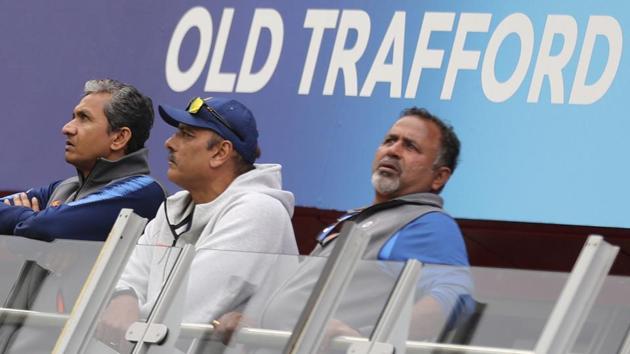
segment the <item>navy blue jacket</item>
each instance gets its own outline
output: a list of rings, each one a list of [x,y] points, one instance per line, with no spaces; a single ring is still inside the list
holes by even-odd
[[[12,195],[0,200],[0,235],[17,235],[40,240],[51,241],[57,238],[104,241],[122,208],[132,208],[136,214],[149,219],[153,218],[166,195],[160,184],[149,175],[146,148],[114,161],[99,159],[88,177],[80,176],[54,182],[47,186],[27,191],[29,199],[36,197],[43,209],[37,213],[28,207],[4,205],[3,200],[8,199],[12,204]]]

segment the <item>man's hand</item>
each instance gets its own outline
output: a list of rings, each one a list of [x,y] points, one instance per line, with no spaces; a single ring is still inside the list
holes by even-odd
[[[323,341],[319,349],[319,353],[325,353],[329,352],[331,341],[336,337],[340,336],[363,337],[358,331],[351,327],[347,324],[339,320],[335,319],[331,319],[326,328]]]
[[[223,344],[228,345],[232,337],[237,330],[242,327],[252,326],[251,321],[243,316],[243,314],[239,312],[230,312],[223,315],[217,320],[211,321],[214,328],[212,337],[220,340]],[[356,330],[345,323],[336,319],[332,319],[327,326],[322,346],[320,348],[320,352],[327,352],[331,342],[336,336],[346,336],[361,337],[362,335]]]
[[[31,208],[33,211],[38,212],[40,211],[40,208],[38,199],[34,197],[29,200],[27,194],[23,192],[16,194],[13,198],[13,205],[16,206],[21,206]],[[5,199],[3,204],[10,205],[12,204],[7,200],[9,199]]]
[[[125,293],[114,297],[104,312],[100,322],[97,327],[96,332],[96,337],[101,341],[109,346],[122,352],[128,352],[131,348],[133,344],[129,342],[125,339],[125,333],[130,326],[139,319],[139,311],[138,300],[134,295]]]
[[[217,320],[213,320],[212,324],[214,328],[212,337],[219,339],[223,344],[228,345],[233,335],[237,330],[240,326],[247,326],[251,325],[248,320],[244,317],[242,313],[238,312],[230,312],[223,315]]]

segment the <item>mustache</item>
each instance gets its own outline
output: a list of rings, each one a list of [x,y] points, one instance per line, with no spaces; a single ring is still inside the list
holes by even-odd
[[[386,156],[379,160],[377,166],[384,166],[392,168],[400,172],[401,168],[399,160],[395,158],[388,156]]]
[[[169,152],[167,157],[168,161],[174,164],[176,164],[177,163],[174,155],[173,152]]]

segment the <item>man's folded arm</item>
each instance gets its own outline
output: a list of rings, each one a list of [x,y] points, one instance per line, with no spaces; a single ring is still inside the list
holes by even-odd
[[[14,205],[13,198],[19,193],[0,198],[0,234],[5,235],[13,235],[16,226],[21,222],[27,220],[37,213],[28,207],[18,206]],[[49,185],[31,189],[25,192],[28,199],[37,198],[38,201],[41,208],[45,207],[48,202],[50,196],[56,187],[61,181],[57,181]],[[8,202],[9,205],[5,204]]]
[[[162,189],[155,181],[147,177],[140,176],[118,182],[107,187],[98,192],[76,201],[54,207],[47,207],[39,212],[35,212],[24,207],[11,207],[19,210],[10,212],[15,213],[11,219],[2,231],[12,234],[40,240],[49,241],[59,238],[89,240],[104,240],[110,231],[117,216],[122,208],[132,208],[138,214],[142,216],[152,218],[163,197]],[[13,225],[13,230],[8,229]]]

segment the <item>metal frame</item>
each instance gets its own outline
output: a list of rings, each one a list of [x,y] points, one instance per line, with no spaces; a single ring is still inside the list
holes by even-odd
[[[619,354],[630,354],[630,327],[629,327],[626,333],[625,339],[619,352]]]
[[[417,282],[420,275],[422,264],[416,260],[407,260],[403,269],[390,296],[370,338],[370,346],[367,352],[371,352],[376,350],[375,346],[379,343],[389,343],[393,345],[397,354],[405,354],[406,342],[408,336],[409,326],[411,322],[411,316],[415,295]]]
[[[312,292],[288,342],[283,353],[288,354],[308,354],[316,352],[323,337],[326,326],[335,312],[346,289],[369,241],[368,235],[354,221],[347,221],[342,228],[335,245]]]
[[[444,352],[451,352],[459,354],[466,353],[509,354],[535,354],[533,351],[504,348],[447,344],[419,341],[406,341],[406,354],[426,354],[428,350],[433,350],[438,349]],[[291,336],[291,332],[287,331],[273,330],[246,327],[239,330],[238,343],[242,344],[275,349],[281,348],[286,342],[287,338]],[[368,343],[368,338],[344,336],[340,336],[333,339],[330,348],[333,350],[347,350],[352,345]],[[205,333],[212,333],[212,325],[204,325],[182,324],[182,332],[190,330],[199,333],[205,328]]]
[[[618,252],[620,247],[610,245],[604,241],[602,236],[596,235],[590,235],[582,249],[578,258],[558,300],[547,322],[534,350],[536,354],[543,354],[568,353],[573,345],[586,318],[598,294]]]
[[[108,299],[114,287],[146,224],[147,220],[133,213],[132,209],[122,209],[111,230],[77,299],[70,315],[51,353],[58,354],[63,353],[67,354],[82,353],[94,332],[98,315],[106,305]]]
[[[407,353],[419,353],[431,349],[469,353],[512,353],[529,354],[564,353],[569,351],[588,314],[619,249],[606,243],[601,236],[591,235],[588,239],[579,256],[538,342],[534,351],[410,341],[405,341]],[[338,304],[367,243],[364,232],[353,223],[347,223],[342,232],[345,236],[340,238],[326,264],[322,276],[318,281],[294,332],[247,328],[240,330],[239,342],[280,347],[290,336],[291,346],[285,346],[285,353],[309,353],[316,349],[321,340],[320,336]],[[146,220],[123,208],[90,273],[52,353],[82,353],[91,339],[97,317],[109,296],[144,226]],[[182,289],[181,283],[185,281],[188,267],[194,255],[194,248],[189,244],[179,257],[149,320],[149,324],[163,322],[175,331],[202,333],[212,333],[213,326],[209,325],[174,323],[173,314],[179,312],[173,304]],[[406,292],[409,297],[413,292],[405,288],[417,274],[414,266],[407,264],[371,337],[374,342],[395,344],[391,335],[396,331],[393,327],[404,306],[402,298]],[[7,312],[17,319],[27,317],[42,325],[65,321],[67,316],[55,314],[0,308],[0,312]],[[169,340],[176,340],[177,336],[169,333],[166,345],[156,346],[140,341],[133,353],[162,352],[171,348]],[[346,348],[357,343],[368,344],[368,339],[342,336],[334,339],[331,348]],[[630,331],[625,338],[619,353],[630,353]],[[316,336],[310,335],[312,331],[318,332]]]
[[[46,326],[57,326],[61,327],[65,324],[69,317],[68,315],[29,310],[24,310],[0,307],[0,314],[5,315],[5,324],[17,324],[21,323],[27,319],[30,321],[29,325]]]
[[[183,248],[175,263],[150,315],[146,323],[145,330],[135,347],[132,354],[157,353],[173,353],[174,344],[177,340],[182,323],[181,318],[183,311],[188,280],[190,266],[195,255],[194,245],[190,244],[186,244]],[[163,343],[157,344],[153,335],[161,335],[161,330],[165,327],[168,333],[164,333],[166,339]]]
[[[460,353],[482,353],[505,354],[534,354],[533,351],[488,347],[462,345],[442,344],[430,342],[414,341],[406,341],[406,354],[425,354],[427,350],[438,349],[448,352]],[[274,330],[246,327],[239,330],[238,342],[247,345],[263,345],[268,348],[279,349],[283,347],[291,335],[289,331]],[[58,325],[64,322],[68,319],[68,315],[56,314],[26,310],[17,310],[0,308],[0,312],[9,312],[18,320],[25,318],[43,326],[52,325]],[[187,335],[199,337],[205,335],[210,336],[213,332],[213,326],[209,324],[181,323],[181,333]],[[331,349],[338,350],[347,350],[352,344],[368,343],[368,338],[344,336],[340,336],[333,339],[331,345]],[[621,351],[624,354],[630,353]],[[630,344],[628,341],[626,345]]]

